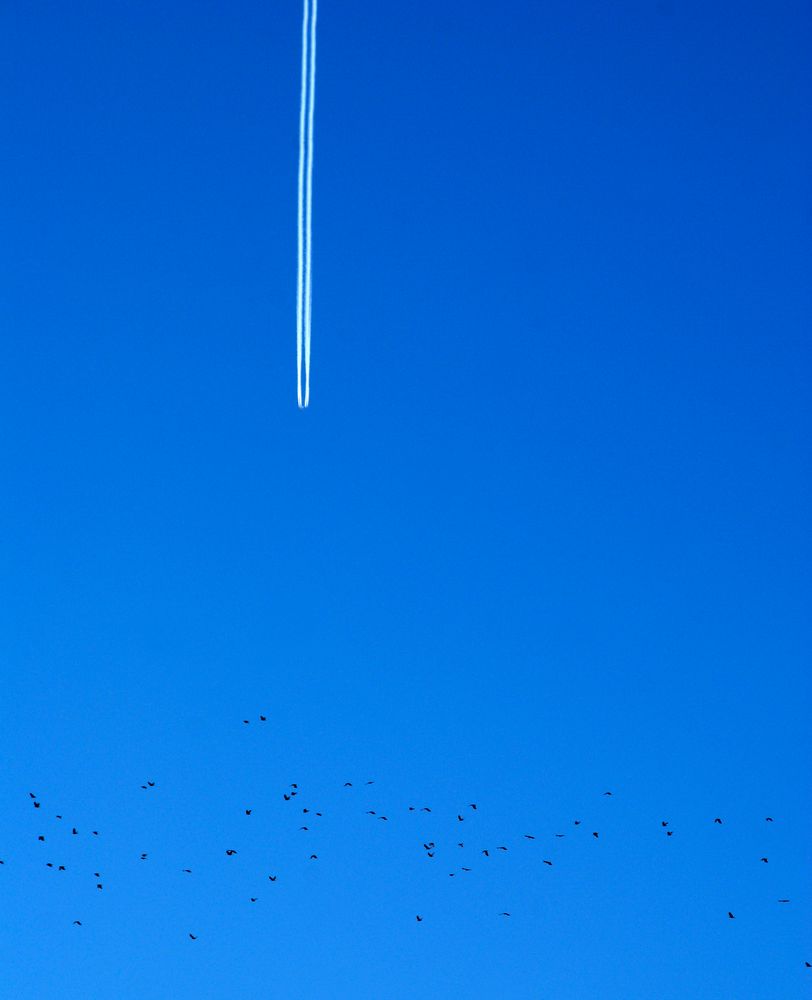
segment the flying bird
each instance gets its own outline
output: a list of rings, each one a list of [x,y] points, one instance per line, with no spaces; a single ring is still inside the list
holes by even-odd
[[[314,860],[318,859],[318,856],[315,854],[311,854],[310,859],[310,860]]]
[[[226,853],[227,856],[233,856],[237,854],[237,851],[233,849],[227,849],[225,853]]]
[[[149,855],[145,852],[146,853],[141,853],[140,858],[142,860],[146,860],[148,856]]]
[[[733,913],[729,911],[728,910],[728,914],[727,914],[729,919],[735,919],[735,917]]]
[[[245,815],[248,816],[250,816],[252,812],[252,809],[246,809],[245,811]]]
[[[765,822],[774,822],[773,818],[768,816],[768,817],[765,818]]]
[[[471,871],[471,869],[463,866],[461,868],[462,871],[469,872]]]
[[[716,824],[721,825],[722,823],[722,819],[718,817],[716,818],[715,818],[713,822]]]
[[[187,873],[191,874],[193,870],[186,868],[182,870],[185,873]]]
[[[791,899],[785,898],[781,898],[783,899],[778,899],[778,902],[784,904],[789,903]]]
[[[417,922],[421,922],[423,921],[423,917],[420,915],[416,915],[416,920]]]
[[[498,848],[496,849],[503,851],[503,852],[507,852],[508,850],[509,849],[505,846],[498,846]]]
[[[259,718],[261,722],[267,721],[266,716],[262,715],[260,715]]]
[[[530,835],[524,834],[525,839],[535,840],[536,839],[534,835]],[[564,836],[562,835],[556,835],[559,836]]]
[[[78,926],[82,926],[81,921],[77,920],[73,920],[73,925]]]
[[[278,876],[273,875],[269,875],[268,878],[271,882],[275,882],[277,880]]]
[[[760,858],[760,861],[766,864],[767,862],[768,864],[768,859],[767,857],[764,857]]]
[[[44,835],[39,835],[37,839],[38,839],[39,842],[45,842],[45,838]]]
[[[197,936],[191,933],[188,934],[189,938],[193,940],[197,940]]]
[[[599,833],[597,832],[593,832],[592,835],[594,838],[598,839],[599,837]]]
[[[254,903],[257,901],[257,897],[250,897],[250,902]]]
[[[472,810],[476,810],[477,808],[477,804],[475,803],[470,803],[469,805]]]
[[[613,793],[610,791],[606,791],[602,794],[605,796],[612,796]]]
[[[457,820],[460,822],[464,821],[464,820],[463,816],[458,814],[457,816]]]
[[[488,857],[489,857],[489,852],[487,849],[483,849],[481,853],[485,856]]]
[[[547,859],[543,860],[543,863],[548,866],[552,866],[553,864],[554,863],[550,860],[545,860]]]
[[[510,917],[512,915],[508,912],[504,911],[499,915],[506,917]]]

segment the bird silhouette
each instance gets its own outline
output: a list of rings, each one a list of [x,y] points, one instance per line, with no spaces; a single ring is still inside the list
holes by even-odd
[[[195,935],[191,933],[188,934],[189,938],[193,940],[198,940],[197,935]]]
[[[432,811],[429,807],[422,807],[420,811],[426,812],[429,813]]]
[[[252,809],[246,809],[245,811],[245,815],[248,816],[250,816],[252,812]]]
[[[146,853],[141,853],[140,858],[142,860],[146,860],[148,856],[148,854]]]
[[[464,821],[464,817],[463,816],[458,814],[457,816],[457,820],[460,822]]]
[[[458,847],[462,848],[464,847],[464,843],[462,842],[458,842],[457,845]]]
[[[72,835],[78,835],[78,830],[74,827],[73,826],[71,833],[72,831]]]
[[[673,831],[669,830],[666,831],[666,836],[668,837],[672,837],[673,835]]]
[[[534,840],[537,838],[533,835],[530,835],[526,834],[524,835],[525,839]],[[556,835],[559,836],[561,835]]]
[[[461,870],[466,872],[470,872],[472,869],[463,866],[462,865]]]
[[[760,861],[766,864],[767,862],[768,864],[768,859],[767,857],[764,857],[760,858]]]
[[[475,803],[470,803],[469,805],[472,810],[477,810],[477,804]]]
[[[317,860],[318,858],[319,857],[315,854],[311,854],[310,856],[310,860]]]
[[[728,914],[727,914],[729,919],[735,919],[735,917],[733,913],[729,911],[728,910]]]
[[[496,849],[503,851],[503,852],[507,852],[508,850],[509,849],[505,846],[498,846],[498,848]]]
[[[257,897],[250,897],[250,902],[254,903],[257,901]]]
[[[262,722],[267,721],[266,716],[260,714],[259,719]]]
[[[273,875],[269,875],[268,878],[271,882],[275,882],[277,880],[278,876]]]
[[[790,902],[790,899],[786,898],[777,899],[779,903],[785,904]]]
[[[237,851],[233,849],[227,849],[225,853],[226,853],[227,856],[233,856],[237,854]]]
[[[420,915],[416,915],[416,920],[417,922],[421,922],[423,921],[423,917]]]
[[[97,890],[102,890],[103,888],[103,884],[101,883],[97,883],[96,886]]]
[[[716,824],[721,825],[722,823],[722,819],[718,817],[716,819],[715,817],[713,821],[715,825]]]
[[[485,856],[488,857],[489,857],[489,852],[487,849],[483,849],[481,853]]]
[[[43,835],[38,835],[38,838],[37,838],[39,842],[45,842],[45,836]]]
[[[597,832],[593,832],[592,835],[594,838],[598,839],[599,837],[599,833]]]
[[[82,925],[81,921],[77,920],[73,920],[73,925],[78,926],[82,926]]]
[[[506,911],[503,911],[500,915],[505,917],[509,917],[512,915],[508,912]]]
[[[344,785],[344,787],[352,787],[352,783],[350,782],[345,782]]]
[[[605,796],[612,796],[613,793],[610,791],[606,791],[602,794]]]
[[[33,806],[34,804],[34,808],[39,809],[41,806],[40,802],[34,801]]]
[[[765,822],[774,822],[773,818],[768,816],[768,817],[765,818]]]
[[[191,874],[193,870],[186,868],[182,870],[185,873],[187,873]]]
[[[435,854],[435,852],[429,852],[431,851],[427,852],[427,856],[430,858],[434,858]]]
[[[548,866],[552,866],[553,864],[554,863],[550,860],[545,860],[547,859],[543,860],[543,863]]]

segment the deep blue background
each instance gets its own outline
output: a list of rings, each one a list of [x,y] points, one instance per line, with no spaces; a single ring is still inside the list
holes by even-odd
[[[780,1000],[809,995],[809,921],[809,502],[810,8],[805,2],[321,2],[317,85],[312,408],[295,408],[295,204],[301,9],[297,2],[4,2],[0,6],[0,470],[0,655],[2,662],[0,825],[0,962],[3,997],[33,998],[487,998]],[[299,804],[325,811],[304,835]],[[503,843],[511,852],[485,861],[478,850]],[[290,781],[302,787],[298,802],[280,797]],[[426,837],[439,843],[433,863],[422,856]]]

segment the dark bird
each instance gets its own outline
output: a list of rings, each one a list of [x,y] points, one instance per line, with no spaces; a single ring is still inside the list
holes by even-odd
[[[321,817],[324,815],[320,812],[317,812],[315,813],[316,817]]]
[[[728,912],[727,916],[728,914],[729,919],[735,919],[735,917],[733,913],[729,911]]]
[[[554,863],[550,860],[548,860],[544,859],[543,862],[545,865],[552,866],[553,864]]]
[[[41,804],[38,802],[36,801],[35,800],[33,804],[35,809],[36,807],[37,809],[41,807]]]
[[[556,833],[555,836],[557,838],[563,838],[566,836],[562,833]]]
[[[54,866],[54,864],[50,862],[48,862],[47,864],[46,862],[46,867],[53,868]]]
[[[767,862],[768,864],[768,859],[767,857],[764,857],[760,858],[760,861],[766,864]]]
[[[73,920],[73,925],[78,926],[82,926],[81,921],[77,920]]]
[[[344,787],[352,787],[352,783],[350,782],[345,782],[344,785]]]
[[[274,882],[277,880],[278,876],[273,875],[269,875],[268,878],[270,881]]]
[[[673,831],[668,830],[667,832],[666,830],[666,836],[668,837],[672,837],[673,835]]]
[[[309,813],[310,810],[306,807],[302,809],[302,812],[305,814]]]
[[[191,874],[193,870],[189,869],[184,869],[182,870],[184,873],[188,873]]]
[[[145,852],[146,853],[141,853],[140,858],[142,860],[146,860],[148,856],[149,855]]]
[[[416,920],[417,922],[421,922],[423,921],[423,917],[420,915],[416,915]]]
[[[472,810],[476,810],[477,808],[477,804],[475,803],[468,804]]]
[[[573,824],[577,826],[581,824],[581,821],[579,820],[575,820]]]
[[[507,852],[508,850],[509,849],[505,846],[498,846],[497,850],[498,849],[504,852]]]
[[[435,853],[430,851],[426,853],[429,858],[433,858],[435,855]]]
[[[365,812],[368,815],[376,815],[376,812],[373,810],[369,810]]]
[[[259,718],[261,722],[267,721],[266,716],[262,715],[260,715]]]
[[[469,872],[471,871],[471,869],[463,866],[461,869],[462,871]]]
[[[366,785],[370,785],[374,783],[374,781],[372,780],[368,780],[367,782],[366,780]]]
[[[464,843],[462,842],[458,842],[457,846],[461,848],[463,848],[464,847]]]
[[[257,897],[250,897],[250,902],[254,903],[257,901]]]
[[[45,840],[45,839],[44,835],[39,835],[37,839],[39,840],[37,841],[44,842]]]
[[[66,867],[63,865],[59,865],[57,869],[59,871],[66,871]]]
[[[457,820],[460,822],[464,821],[464,817],[463,816],[458,814],[457,816]]]
[[[290,801],[291,799],[291,795],[286,793],[283,793],[283,797],[285,801]]]
[[[661,821],[661,826],[664,828],[668,826],[668,821]]]
[[[506,917],[510,917],[512,915],[508,912],[504,911],[499,915]]]
[[[243,724],[247,725],[249,724],[249,720],[245,719],[243,720]]]
[[[612,796],[613,793],[610,791],[606,791],[602,794],[604,794],[604,796]]]
[[[197,936],[191,933],[189,933],[189,938],[193,940],[197,940]]]
[[[598,839],[599,837],[599,833],[597,832],[593,832],[592,835],[594,838]]]
[[[71,833],[72,831],[72,835],[78,835],[78,830],[74,827],[73,826]]]
[[[485,849],[481,852],[484,856],[489,857],[489,852],[487,849]]]
[[[808,968],[812,968],[812,963],[805,961],[805,967]]]
[[[290,786],[293,789],[298,789],[298,787],[299,787],[297,783],[291,783]]]
[[[388,821],[388,817],[383,815],[379,817],[379,819],[384,821]]]
[[[408,811],[415,811],[415,807],[410,805],[408,808]]]
[[[94,830],[93,832],[92,830],[92,835],[96,836],[100,835],[97,833],[99,832]]]
[[[31,799],[36,799],[36,797],[35,793],[31,792],[28,793]]]
[[[449,877],[455,877],[455,873],[449,873]]]
[[[536,839],[534,835],[528,835],[526,834],[524,835],[525,839],[535,840]]]
[[[246,809],[245,811],[245,815],[248,816],[250,816],[252,812],[252,809]]]
[[[233,856],[237,854],[236,850],[232,849],[227,849],[225,853],[226,853],[227,856]]]
[[[430,813],[431,811],[432,810],[428,807],[422,807],[420,811],[424,811]]]
[[[314,860],[318,859],[318,856],[315,854],[311,854],[310,859],[310,860]]]
[[[155,782],[153,781],[148,780],[147,783],[148,787],[155,787]]]
[[[424,849],[428,850],[434,845],[430,843],[423,843],[423,845]]]
[[[783,899],[778,899],[778,902],[784,904],[789,903],[791,899],[785,898],[781,898]]]
[[[97,883],[96,886],[97,890],[102,890],[103,888],[103,887],[102,883]]]
[[[64,817],[61,816],[63,815],[57,814],[55,818],[59,820],[60,820]]]
[[[303,826],[299,828],[302,831],[308,831],[309,828],[307,826]]]
[[[102,878],[101,877],[100,873],[96,872],[94,872],[94,877],[98,878]]]
[[[722,823],[722,819],[718,817],[713,820],[714,824],[718,824],[721,825]]]
[[[768,816],[768,817],[765,818],[765,822],[774,822],[773,818]]]

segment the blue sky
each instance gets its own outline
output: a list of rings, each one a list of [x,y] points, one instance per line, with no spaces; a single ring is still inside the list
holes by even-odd
[[[809,499],[810,9],[803,3],[329,3],[320,4],[316,124],[312,408],[295,408],[295,204],[301,7],[297,3],[75,2],[1,5],[0,64],[4,140],[0,154],[0,524],[0,711],[0,955],[5,997],[28,998],[484,998],[777,1000],[809,994],[809,796]],[[305,834],[299,805],[325,813]]]

